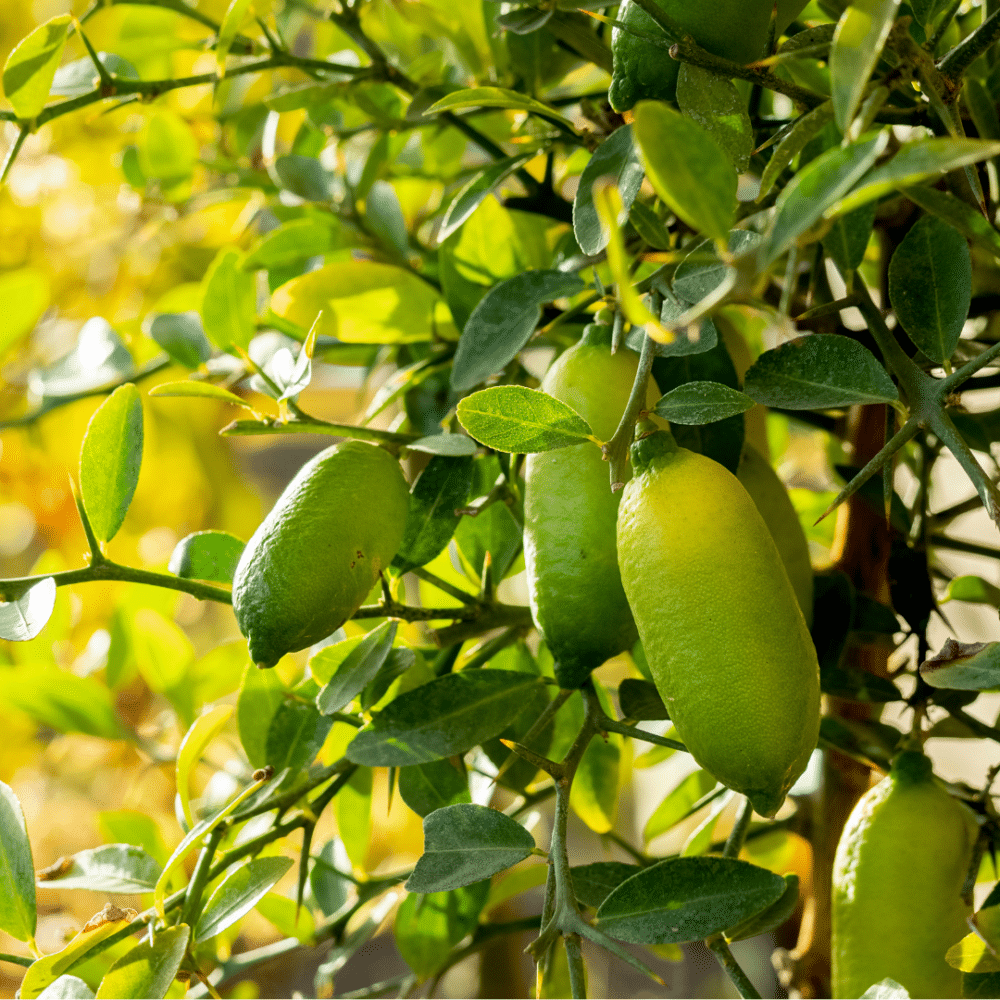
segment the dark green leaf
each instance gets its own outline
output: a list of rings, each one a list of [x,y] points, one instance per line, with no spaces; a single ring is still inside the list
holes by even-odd
[[[424,818],[424,852],[405,886],[409,891],[426,893],[447,891],[478,882],[516,864],[530,855],[535,847],[533,836],[513,819],[493,809],[473,804],[456,804],[435,811]]]
[[[384,180],[375,180],[365,197],[365,220],[368,230],[388,249],[406,260],[410,253],[407,229],[399,199],[392,185]]]
[[[33,941],[36,927],[36,902],[34,866],[22,808],[13,790],[0,780],[0,929],[22,942]]]
[[[996,642],[967,644],[948,639],[940,652],[934,657],[921,664],[920,673],[925,682],[934,687],[961,690],[987,691],[1000,688],[1000,643]]]
[[[892,609],[888,606],[862,593],[858,593],[856,597],[854,615],[852,622],[852,631],[863,633],[871,633],[891,636],[902,630]]]
[[[351,881],[338,870],[335,863],[337,840],[330,840],[325,843],[314,861],[309,877],[313,898],[325,917],[329,917],[339,912],[348,901]]]
[[[477,670],[446,675],[396,698],[353,738],[347,749],[349,760],[368,766],[403,766],[428,762],[460,754],[497,735],[519,714],[539,679],[528,674],[496,670]]]
[[[484,296],[465,323],[455,356],[451,377],[452,388],[458,391],[472,389],[491,375],[503,370],[525,346],[539,322],[542,304],[576,294],[584,288],[584,284],[575,274],[552,270],[529,270],[497,285]]]
[[[925,216],[912,227],[894,253],[889,266],[889,297],[898,320],[916,346],[930,359],[942,364],[950,358],[958,344],[971,302],[972,284],[971,256],[966,240],[956,229],[934,216]]]
[[[313,705],[290,701],[284,701],[273,716],[267,731],[265,747],[266,762],[278,772],[287,768],[293,778],[314,760],[332,725],[332,719],[321,714]]]
[[[595,909],[601,906],[609,894],[623,882],[642,870],[638,865],[613,862],[598,862],[582,866],[576,866],[571,869],[572,883],[577,899],[582,903]]]
[[[801,115],[783,136],[774,151],[763,173],[757,200],[761,200],[768,194],[783,171],[791,164],[794,159],[833,119],[833,103],[828,101]]]
[[[838,666],[823,666],[821,670],[821,689],[823,693],[848,700],[870,703],[885,703],[903,700],[899,690],[892,681],[872,674],[865,670],[853,668],[842,668]]]
[[[936,216],[956,229],[973,242],[980,249],[995,256],[1000,255],[1000,234],[984,216],[975,208],[949,192],[923,186],[906,187],[903,192],[910,200],[926,211]]]
[[[718,331],[714,322],[706,316],[697,327],[693,324],[686,329],[676,330],[675,340],[664,344],[656,344],[655,350],[658,357],[678,356],[704,353],[713,349],[719,341]],[[670,327],[689,307],[686,302],[665,298],[660,313],[661,323]],[[641,352],[644,329],[633,327],[625,342],[636,351]]]
[[[309,202],[328,202],[331,197],[331,182],[332,176],[315,158],[297,155],[279,156],[274,165],[274,169],[282,188]]]
[[[696,303],[709,296],[725,279],[730,266],[718,257],[715,247],[709,240],[698,242],[679,264],[673,276],[673,292],[686,303]],[[736,229],[728,233],[727,248],[729,253],[735,256],[746,253],[760,245],[763,240],[760,235],[750,230]]]
[[[673,423],[689,425],[702,425],[716,422],[742,413],[752,408],[755,402],[743,393],[720,383],[696,381],[675,388],[660,398],[654,408],[657,415]]]
[[[632,943],[654,944],[677,943],[699,940],[738,924],[776,902],[786,890],[785,882],[780,876],[745,862],[730,858],[689,857],[666,860],[642,871],[626,881],[610,894],[598,911],[598,927],[614,938]]]
[[[847,275],[859,267],[864,257],[873,229],[875,216],[876,204],[872,202],[836,219],[822,241],[824,251],[835,263],[842,275]]]
[[[445,216],[438,237],[439,244],[453,233],[469,218],[491,191],[512,173],[533,157],[534,153],[499,160],[477,174],[460,190],[451,203]]]
[[[203,331],[200,315],[194,311],[182,313],[169,313],[159,314],[154,317],[149,328],[150,336],[168,353],[172,360],[190,369],[196,369],[210,358],[212,353],[211,347]]]
[[[134,384],[125,384],[116,389],[100,406],[90,420],[82,443],[80,459],[80,485],[84,506],[95,534],[100,541],[110,541],[121,527],[137,486],[143,452],[143,413],[140,395]]]
[[[200,531],[189,535],[182,539],[173,550],[168,567],[168,571],[180,577],[226,583],[231,583],[241,554],[245,546],[244,542],[229,533],[221,531]]]
[[[162,1000],[170,988],[183,960],[190,936],[190,927],[185,924],[178,924],[158,931],[152,943],[145,939],[115,962],[104,976],[96,994],[98,1000],[118,998],[145,998],[149,1000]]]
[[[393,563],[401,572],[424,565],[438,555],[446,546],[456,530],[460,520],[456,513],[467,501],[471,485],[473,462],[471,456],[450,457],[433,456],[413,485],[403,540]]]
[[[343,709],[372,681],[385,662],[395,639],[398,623],[394,620],[384,622],[366,635],[339,664],[335,672],[316,697],[316,705],[324,715],[330,715]],[[322,656],[322,651],[316,656]]]
[[[652,248],[663,250],[670,249],[672,244],[669,231],[653,210],[643,202],[635,201],[632,205],[629,215],[629,221],[641,238],[645,240]]]
[[[229,873],[217,886],[210,896],[198,921],[194,934],[194,943],[209,939],[235,923],[253,908],[288,871],[294,863],[289,857],[258,857]]]
[[[820,737],[820,746],[835,749],[853,759],[873,765],[886,772],[890,769],[892,758],[902,737],[901,733],[893,727],[878,722],[853,720],[826,717],[821,720]]]
[[[856,404],[889,402],[898,399],[898,391],[882,366],[868,350],[852,339],[837,335],[814,334],[796,338],[761,355],[745,376],[744,388],[747,395],[764,405],[795,409],[818,409],[844,407]]]
[[[32,586],[14,600],[7,602],[0,602],[0,639],[11,641],[28,641],[36,637],[47,623],[54,609],[57,587],[53,577],[47,577]]]
[[[680,446],[704,455],[718,462],[735,475],[738,469],[745,437],[745,428],[743,415],[739,415],[721,420],[714,423],[700,426],[675,424],[672,429],[674,437]]]
[[[447,806],[471,801],[467,775],[450,760],[439,760],[400,768],[398,780],[399,792],[403,800],[414,812],[423,817],[436,810]]]
[[[631,125],[624,125],[611,134],[595,151],[581,174],[573,205],[573,226],[576,239],[582,251],[591,256],[598,254],[607,246],[610,235],[603,227],[593,200],[593,184],[600,179],[608,178],[618,187],[623,207],[618,223],[623,226],[643,180],[643,168],[637,151],[633,143]]]
[[[592,438],[591,428],[579,414],[565,403],[541,391],[511,384],[482,390],[460,400],[457,409],[458,419],[469,435],[488,447],[505,452],[531,453],[551,450],[581,443]]]
[[[496,87],[479,87],[456,91],[439,100],[424,113],[428,115],[443,111],[469,107],[492,107],[527,111],[561,122],[572,130],[572,122],[560,115],[555,109],[517,91]]]
[[[455,533],[456,546],[481,580],[485,557],[488,552],[491,558],[491,569],[490,574],[494,584],[498,584],[503,578],[522,546],[522,530],[510,510],[503,503],[493,503],[474,517],[463,516]]]
[[[799,876],[793,873],[783,875],[786,886],[784,892],[778,900],[755,915],[726,931],[726,939],[731,942],[746,939],[774,931],[785,923],[792,915],[798,903],[799,891]]]
[[[618,691],[619,703],[623,717],[638,720],[669,720],[669,714],[655,685],[649,681],[632,678],[627,678],[620,683]]]
[[[681,111],[707,131],[727,155],[738,172],[746,171],[755,145],[753,130],[745,100],[730,80],[689,63],[682,63],[677,80],[677,101]]]
[[[107,893],[139,893],[152,892],[161,873],[160,865],[141,848],[127,844],[113,844],[79,852],[72,857],[72,866],[55,878],[46,878],[43,883],[47,887],[62,889],[82,889]]]

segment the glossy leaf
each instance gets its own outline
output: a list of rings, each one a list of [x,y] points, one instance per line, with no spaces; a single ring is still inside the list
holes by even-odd
[[[618,188],[624,209],[618,220],[619,226],[624,224],[643,180],[644,170],[633,141],[631,125],[623,125],[611,134],[594,152],[582,173],[573,203],[573,226],[576,239],[582,251],[591,256],[598,254],[607,246],[611,233],[603,226],[594,203],[593,186],[598,179],[609,178]]]
[[[258,244],[242,258],[241,267],[248,271],[262,269],[279,269],[325,253],[334,248],[337,230],[333,222],[306,217],[291,220],[266,233]]]
[[[720,383],[696,381],[677,387],[659,399],[654,409],[657,415],[673,423],[696,425],[712,423],[748,411],[755,403],[745,394]]]
[[[555,109],[517,91],[494,87],[480,87],[455,91],[433,104],[424,114],[429,115],[443,111],[471,107],[492,107],[528,111],[562,123],[572,131],[572,123]]]
[[[903,192],[910,201],[952,226],[973,242],[978,248],[996,256],[1000,256],[1000,235],[983,215],[975,208],[949,192],[920,185],[905,188]]]
[[[226,351],[236,348],[247,349],[256,332],[256,294],[253,275],[242,268],[240,252],[231,246],[220,250],[203,278],[200,311],[205,333],[220,350]]]
[[[937,655],[920,665],[920,674],[924,681],[933,687],[960,690],[984,691],[1000,688],[1000,642],[965,644],[949,639]]]
[[[924,216],[911,228],[892,256],[889,267],[889,297],[898,320],[915,345],[930,359],[942,364],[950,358],[956,349],[970,306],[972,290],[972,268],[970,252],[965,238],[957,230],[934,216]]]
[[[679,264],[673,276],[673,291],[681,299],[688,303],[697,303],[712,293],[726,278],[730,265],[721,259],[711,241],[706,240],[698,242]],[[752,230],[736,229],[728,233],[727,248],[729,254],[736,256],[750,252],[761,244],[763,238]]]
[[[172,360],[190,369],[196,369],[211,357],[212,351],[204,332],[199,313],[193,312],[159,314],[154,317],[149,328],[150,335],[170,356]]]
[[[817,409],[841,407],[857,404],[884,403],[898,398],[898,392],[885,370],[870,352],[859,343],[844,336],[815,334],[797,338],[761,355],[745,375],[744,390],[749,397],[764,405],[796,409]]]
[[[628,677],[619,684],[618,697],[623,717],[636,720],[665,720],[670,717],[658,691],[652,682]]]
[[[403,958],[421,980],[433,975],[446,963],[451,948],[475,928],[489,892],[489,880],[446,892],[423,894],[414,892],[409,894],[398,909],[393,929],[396,945]]]
[[[252,407],[247,402],[237,395],[219,386],[206,382],[190,380],[182,380],[173,382],[163,383],[149,390],[149,395],[155,397],[207,398],[233,404],[252,411]]]
[[[623,739],[619,734],[609,733],[606,739],[596,738],[589,743],[580,762],[570,793],[570,804],[573,811],[594,833],[605,834],[613,829],[617,820],[620,764]]]
[[[455,355],[451,377],[451,388],[460,391],[471,389],[493,374],[501,371],[515,358],[531,337],[540,319],[542,304],[580,292],[586,286],[575,274],[551,270],[525,271],[493,287],[478,304],[465,324]]]
[[[801,115],[777,145],[762,175],[757,201],[763,201],[785,169],[790,166],[795,157],[832,121],[834,115],[832,101],[827,101]]]
[[[220,882],[206,902],[194,933],[194,943],[209,939],[235,923],[253,908],[288,871],[294,863],[290,857],[259,857],[231,872]]]
[[[656,944],[695,941],[720,932],[750,917],[776,902],[784,893],[786,886],[783,878],[763,869],[732,858],[689,857],[666,860],[644,870],[623,883],[609,895],[598,911],[598,928],[613,938],[632,943]]]
[[[71,860],[73,865],[54,878],[37,879],[47,888],[66,889],[83,889],[95,892],[135,894],[152,891],[161,873],[160,865],[140,847],[127,844],[112,844],[76,853]]]
[[[457,509],[465,505],[471,488],[473,463],[471,456],[450,457],[434,455],[413,484],[403,539],[393,563],[400,572],[424,565],[437,556],[447,545],[459,524]]]
[[[243,541],[226,532],[210,530],[192,533],[181,540],[173,550],[168,567],[168,571],[180,577],[231,584],[241,554],[245,546]]]
[[[23,943],[33,941],[36,927],[36,905],[34,868],[31,849],[22,808],[13,790],[0,780],[0,929]]]
[[[51,577],[47,577],[34,584],[17,598],[7,602],[0,601],[0,639],[22,642],[31,640],[37,636],[48,622],[54,609],[57,590],[55,580]]]
[[[285,700],[284,688],[275,671],[258,669],[254,664],[247,664],[237,702],[237,722],[241,744],[252,767],[261,768],[269,763],[267,756],[267,736],[275,715]]]
[[[183,813],[189,827],[193,826],[195,821],[191,810],[190,799],[190,786],[192,773],[198,764],[205,749],[231,717],[234,710],[232,706],[224,705],[204,712],[190,727],[184,737],[178,750],[175,771],[175,776],[177,791]]]
[[[862,262],[873,231],[876,206],[873,202],[836,219],[822,241],[824,251],[835,263],[842,275],[847,275],[858,268]]]
[[[439,456],[457,457],[474,455],[479,448],[474,440],[464,435],[457,433],[444,433],[422,437],[406,445],[408,451],[416,451]]]
[[[693,806],[716,787],[717,781],[708,772],[698,769],[680,781],[665,797],[647,821],[643,833],[643,837],[646,843],[670,829],[690,812]]]
[[[792,916],[798,903],[799,893],[799,876],[793,873],[783,875],[786,886],[782,895],[777,901],[754,916],[729,929],[724,933],[729,942],[743,940],[763,934],[770,933],[780,927]]]
[[[423,817],[436,810],[447,806],[471,801],[467,775],[450,760],[439,760],[400,768],[398,780],[399,793],[403,800],[414,812]]]
[[[642,153],[647,176],[657,193],[676,215],[695,229],[720,242],[725,241],[732,224],[736,203],[737,173],[726,154],[709,133],[689,119],[660,102],[643,101],[635,106],[633,129],[635,139]]]
[[[102,980],[96,994],[98,1000],[117,998],[143,998],[147,1000],[160,1000],[165,997],[181,965],[190,936],[190,927],[185,924],[178,924],[158,931],[152,943],[144,940],[112,965]]]
[[[528,674],[497,670],[478,670],[449,674],[395,698],[348,744],[347,756],[355,763],[371,766],[404,766],[429,762],[463,753],[500,733],[522,710],[530,693],[539,683],[539,679]]]
[[[437,238],[440,243],[457,230],[473,213],[487,196],[511,174],[533,158],[534,153],[499,160],[477,174],[459,191],[451,203],[445,215]]]
[[[950,581],[943,603],[949,600],[957,600],[970,603],[988,604],[1000,609],[1000,589],[982,578],[974,575],[964,575],[955,578]]]
[[[454,537],[459,553],[467,561],[474,577],[481,580],[485,558],[488,552],[491,559],[491,575],[495,586],[502,580],[522,546],[522,533],[520,525],[505,504],[493,503],[475,517],[463,517],[460,521]]]
[[[324,715],[330,715],[343,709],[355,698],[376,675],[382,667],[391,649],[396,635],[398,623],[394,621],[386,621],[367,634],[339,664],[335,672],[317,695],[316,705]],[[322,656],[323,650],[317,656]]]
[[[72,19],[67,13],[51,18],[37,27],[12,50],[6,60],[2,74],[3,92],[19,118],[31,119],[37,116],[45,106],[55,74],[59,66]]]
[[[829,61],[832,99],[837,125],[842,133],[846,133],[858,111],[866,87],[888,37],[900,5],[900,0],[856,0],[844,12],[839,21],[830,51]]]
[[[332,725],[332,719],[320,713],[313,705],[290,701],[285,701],[277,710],[268,728],[265,745],[266,762],[279,772],[287,767],[292,775],[312,763],[323,744]]]
[[[95,534],[100,541],[110,541],[121,527],[138,483],[143,447],[143,414],[140,394],[134,385],[126,384],[115,390],[101,405],[91,418],[82,443],[80,459],[80,488],[85,508]]]
[[[677,102],[682,112],[710,134],[729,158],[736,170],[741,173],[747,170],[754,147],[754,135],[745,100],[730,80],[689,63],[682,63],[677,78]]]
[[[494,809],[472,804],[457,804],[437,810],[424,818],[424,851],[405,886],[409,891],[426,893],[452,890],[478,882],[518,863],[530,855],[535,847],[533,836],[515,820]]]
[[[576,866],[571,869],[572,882],[575,894],[580,903],[598,909],[610,893],[626,880],[642,870],[638,865],[612,861],[598,862],[581,866]]]
[[[95,995],[88,985],[81,979],[72,975],[64,974],[57,979],[47,987],[38,995],[41,1000],[94,1000]]]
[[[460,400],[457,411],[459,421],[472,438],[498,451],[525,453],[542,452],[581,443],[592,439],[592,431],[586,421],[568,405],[542,391],[511,385],[482,390]]]

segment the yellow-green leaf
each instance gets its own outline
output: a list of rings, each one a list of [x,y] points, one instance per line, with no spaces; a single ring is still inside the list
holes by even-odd
[[[40,25],[18,44],[8,56],[2,75],[4,93],[20,119],[34,119],[45,106],[55,74],[60,62],[72,17],[66,13],[52,18]]]
[[[232,706],[218,706],[202,714],[190,727],[179,748],[176,764],[176,785],[185,818],[190,826],[195,825],[190,803],[190,784],[191,774],[206,747],[232,715],[234,710]]]

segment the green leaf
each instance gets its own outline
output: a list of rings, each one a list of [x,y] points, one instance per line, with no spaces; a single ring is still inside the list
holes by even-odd
[[[371,811],[373,787],[373,774],[370,768],[359,768],[351,776],[347,784],[342,788],[337,797],[336,806],[337,829],[349,860],[355,868],[366,869],[369,844],[371,836]]]
[[[827,101],[801,115],[780,140],[763,172],[760,188],[757,197],[758,203],[765,198],[783,172],[800,152],[833,120],[833,101]]]
[[[731,927],[776,902],[787,887],[780,876],[742,861],[726,858],[689,857],[666,860],[646,869],[626,881],[610,894],[598,911],[598,928],[613,938],[631,943],[654,944],[687,942],[702,939]]]
[[[996,106],[988,89],[980,80],[972,76],[967,76],[964,81],[963,94],[964,101],[970,112],[979,137],[995,141],[1000,140],[1000,119]]]
[[[242,258],[241,265],[244,270],[279,269],[328,252],[336,246],[338,230],[336,222],[307,217],[286,222],[265,234],[259,243]]]
[[[386,621],[368,633],[363,638],[339,663],[335,671],[316,697],[316,706],[325,715],[330,715],[343,709],[359,694],[381,669],[392,648],[398,625],[397,621]],[[317,653],[313,660],[324,657],[325,649]]]
[[[200,311],[205,332],[210,339],[220,350],[228,351],[234,348],[247,349],[256,332],[256,293],[253,274],[242,269],[240,251],[232,247],[222,247],[203,277]]]
[[[623,125],[611,134],[594,152],[581,175],[573,204],[572,218],[575,237],[582,251],[591,256],[599,254],[608,244],[610,233],[603,227],[594,203],[593,184],[601,178],[610,178],[619,190],[624,210],[618,221],[619,226],[624,224],[643,180],[644,170],[633,141],[631,125]]]
[[[950,359],[958,344],[971,302],[972,286],[971,256],[965,237],[954,228],[934,216],[924,216],[911,228],[892,256],[889,267],[889,297],[897,318],[912,341],[928,358],[941,364]]]
[[[253,412],[253,408],[244,400],[235,394],[221,387],[207,382],[185,380],[163,383],[150,389],[148,395],[155,397],[183,397],[204,398],[218,400],[236,405]]]
[[[19,642],[28,641],[36,637],[47,623],[54,609],[57,589],[55,581],[52,577],[47,577],[34,584],[16,599],[8,602],[0,602],[0,639]]]
[[[215,889],[205,905],[194,933],[194,942],[198,943],[213,937],[239,920],[254,907],[287,872],[294,863],[289,857],[258,857],[227,875]]]
[[[459,401],[457,411],[459,421],[472,438],[498,451],[524,453],[547,451],[593,440],[591,428],[579,414],[565,403],[539,390],[533,390],[523,386],[509,385],[481,390]]]
[[[906,187],[903,192],[910,201],[952,226],[973,242],[978,248],[995,256],[1000,256],[1000,235],[986,218],[975,208],[948,192],[925,186]]]
[[[447,545],[460,522],[455,510],[465,505],[471,488],[473,463],[471,456],[450,457],[434,455],[413,484],[403,539],[392,565],[401,572],[425,565],[438,555]]]
[[[4,307],[0,320],[0,356],[20,342],[22,338],[32,330],[50,303],[50,288],[48,276],[40,270],[32,267],[26,267],[0,274],[0,301],[4,302]]]
[[[20,119],[33,119],[44,109],[54,77],[60,62],[72,19],[70,15],[64,14],[48,19],[18,43],[7,58],[2,75],[3,90],[15,113]]]
[[[522,546],[522,530],[514,516],[504,503],[493,503],[474,517],[462,517],[454,535],[459,554],[466,560],[474,578],[481,581],[485,557],[489,553],[491,560],[491,577],[496,586],[503,578]]]
[[[157,315],[153,318],[149,328],[150,335],[170,356],[172,360],[190,369],[196,369],[211,357],[211,346],[205,336],[199,314],[193,311],[184,313],[166,313]]]
[[[225,583],[232,583],[236,567],[245,545],[243,541],[224,531],[207,530],[193,533],[182,539],[173,549],[167,570],[178,577]]]
[[[711,423],[745,412],[754,406],[754,401],[743,393],[717,382],[697,381],[677,387],[660,398],[653,409],[657,415],[673,423],[700,425]]]
[[[355,763],[371,766],[405,766],[433,761],[463,753],[500,733],[521,711],[539,679],[529,674],[497,670],[477,670],[446,675],[397,697],[354,737],[347,749],[347,757]]]
[[[545,104],[517,91],[494,87],[481,87],[455,91],[435,103],[425,111],[423,115],[430,115],[440,112],[469,107],[492,107],[527,111],[561,123],[575,133],[573,123],[554,109]]]
[[[686,303],[696,303],[708,296],[725,280],[732,267],[719,257],[715,246],[708,239],[696,243],[676,269],[673,279],[673,292]],[[737,229],[728,234],[727,249],[729,254],[736,256],[749,252],[761,244],[763,238],[754,231]]]
[[[639,235],[655,249],[666,250],[671,248],[671,240],[669,231],[653,209],[640,201],[634,201],[629,214],[629,221]]]
[[[859,267],[862,262],[873,231],[876,204],[872,202],[852,212],[837,218],[822,240],[823,249],[845,276]]]
[[[619,703],[623,717],[636,720],[667,720],[670,716],[655,685],[649,681],[626,677],[619,685],[618,694]]]
[[[777,901],[757,914],[729,929],[725,933],[726,939],[731,942],[745,939],[772,932],[784,924],[793,914],[797,905],[799,896],[799,876],[793,873],[783,875],[786,886],[784,891]]]
[[[966,575],[951,579],[945,597],[941,603],[950,600],[957,600],[970,603],[988,604],[1000,609],[1000,589],[982,578],[974,575]]]
[[[144,177],[158,180],[162,187],[168,189],[183,184],[190,178],[196,164],[198,155],[197,143],[187,122],[173,111],[160,107],[149,116],[137,142],[138,165]]]
[[[190,786],[192,773],[199,762],[206,747],[233,715],[234,707],[226,705],[214,708],[203,713],[190,727],[184,737],[178,750],[175,771],[177,793],[183,813],[189,828],[195,823],[190,804]]]
[[[574,866],[571,870],[572,884],[578,900],[585,905],[598,909],[610,893],[626,880],[642,870],[638,865],[612,861],[609,862],[598,862],[582,866]]]
[[[423,817],[436,810],[451,805],[471,802],[467,775],[450,760],[439,760],[421,764],[399,768],[398,787],[402,799],[414,812]]]
[[[22,808],[13,790],[0,780],[0,929],[22,942],[33,942],[36,926],[35,876],[31,849]]]
[[[168,856],[157,822],[146,814],[135,810],[102,811],[97,814],[100,837],[104,842],[130,844],[141,848],[162,867]]]
[[[591,740],[580,762],[570,793],[570,807],[594,832],[604,835],[613,829],[617,819],[620,762],[623,736],[610,732],[606,737]],[[608,697],[602,686],[595,679],[594,684],[598,698],[604,711],[610,714],[612,710]]]
[[[94,91],[99,86],[100,76],[90,55],[63,65],[56,71],[50,91],[50,96],[79,97]],[[102,66],[112,75],[120,79],[139,80],[139,74],[132,63],[113,53],[98,52],[97,57]]]
[[[537,154],[533,152],[519,156],[501,159],[475,175],[466,185],[461,188],[449,206],[443,220],[437,239],[441,243],[460,228],[487,196],[512,173],[517,170]]]
[[[394,925],[395,943],[402,957],[422,981],[440,971],[446,962],[452,947],[476,928],[480,914],[486,902],[490,887],[490,881],[487,880],[447,892],[424,894],[410,892],[398,909]]]
[[[231,0],[219,27],[215,47],[216,61],[220,78],[224,77],[226,68],[226,59],[238,32],[250,9],[252,0]]]
[[[648,843],[656,837],[670,829],[686,816],[701,799],[715,788],[717,783],[714,777],[703,770],[699,769],[682,779],[666,796],[649,818],[643,832],[644,841]]]
[[[97,892],[135,894],[152,891],[161,873],[160,865],[140,847],[128,844],[111,844],[76,853],[72,858],[72,866],[56,877],[38,878],[44,887],[58,889],[82,889]]]
[[[682,63],[677,78],[677,102],[682,112],[708,132],[730,159],[737,172],[746,172],[755,145],[753,129],[744,99],[731,81],[690,63]]]
[[[289,778],[293,779],[301,769],[312,763],[323,744],[332,725],[333,720],[322,714],[312,705],[291,701],[284,701],[273,717],[268,728],[264,750],[267,764],[273,766],[276,772],[289,769]]]
[[[396,191],[388,181],[376,180],[365,195],[364,219],[370,233],[387,248],[405,259],[410,255],[409,240],[404,217]]]
[[[866,87],[888,37],[900,5],[900,0],[856,0],[842,15],[837,26],[830,52],[829,61],[832,99],[837,125],[840,131],[846,134],[857,113]]]
[[[920,676],[932,687],[959,690],[985,691],[1000,688],[1000,642],[965,644],[948,638],[940,653],[920,665]]]
[[[744,390],[749,397],[764,405],[795,409],[821,409],[842,407],[857,404],[883,403],[898,399],[898,391],[885,370],[870,352],[859,343],[845,336],[820,334],[813,334],[794,339],[761,355],[745,375]]]
[[[286,155],[277,157],[274,166],[274,171],[282,189],[308,202],[328,203],[332,196],[332,174],[316,159],[310,156]]]
[[[711,802],[708,812],[688,836],[683,845],[680,853],[681,857],[694,857],[704,855],[711,846],[715,829],[721,813],[732,800],[736,793],[726,790]]]
[[[284,688],[275,671],[258,669],[254,664],[247,664],[237,702],[237,721],[240,741],[251,765],[255,769],[262,768],[269,763],[267,756],[267,736],[275,715],[285,700]]]
[[[138,483],[143,449],[143,413],[140,395],[135,386],[129,383],[119,387],[102,403],[90,420],[81,447],[79,476],[82,499],[95,535],[102,541],[110,541],[121,527]]]
[[[677,216],[697,230],[719,242],[725,241],[732,224],[736,203],[737,173],[726,154],[711,135],[697,124],[660,102],[642,101],[635,106],[633,129],[635,139],[642,153],[647,176],[656,192]]]
[[[118,998],[143,998],[147,1000],[162,1000],[170,988],[183,960],[190,935],[190,928],[184,923],[161,929],[156,935],[152,944],[146,939],[112,965],[102,980],[96,994],[98,1000]]]
[[[535,848],[534,837],[515,820],[494,809],[472,804],[456,804],[435,811],[424,818],[424,851],[406,884],[407,891],[428,893],[452,890],[483,880],[527,858]]]
[[[927,138],[905,143],[897,154],[885,163],[871,169],[850,192],[825,209],[824,214],[829,218],[852,211],[870,201],[875,200],[899,188],[906,188],[924,181],[941,177],[945,172],[963,167],[1000,155],[1000,143],[964,138]]]
[[[339,912],[348,901],[351,881],[338,870],[335,864],[337,840],[328,840],[315,858],[310,874],[310,885],[313,897],[324,916],[329,917]]]
[[[101,317],[92,317],[82,326],[73,350],[52,365],[33,372],[31,376],[32,391],[46,399],[58,398],[85,393],[98,388],[109,388],[133,372],[135,367],[131,355],[110,325]]]
[[[827,150],[798,172],[778,197],[773,222],[759,253],[762,267],[771,264],[815,224],[831,206],[838,204],[866,173],[888,144],[889,133],[883,130],[869,140]]]
[[[423,437],[405,445],[409,451],[416,451],[434,455],[452,457],[473,456],[478,449],[475,441],[464,435],[456,433],[443,433]]]
[[[503,370],[525,346],[540,320],[542,304],[576,294],[586,286],[575,274],[551,270],[530,270],[504,281],[492,288],[478,304],[465,324],[456,352],[450,381],[453,389],[460,391],[471,389],[492,375]]]
[[[278,317],[307,330],[312,326],[319,312],[323,312],[317,335],[333,337],[348,344],[405,343],[431,340],[436,327],[447,320],[447,314],[436,291],[416,274],[396,266],[364,260],[353,260],[328,265],[290,280],[273,292],[270,310]]]
[[[94,1000],[95,995],[86,982],[73,975],[62,975],[42,991],[39,995],[40,1000]]]

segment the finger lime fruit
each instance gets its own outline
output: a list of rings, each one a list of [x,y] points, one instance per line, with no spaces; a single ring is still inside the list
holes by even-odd
[[[660,26],[632,0],[624,0],[616,18],[623,26],[614,28],[612,34],[613,76],[609,97],[612,108],[619,112],[630,110],[639,99],[674,100],[679,63],[671,58],[666,48],[657,46],[642,35],[667,38]],[[710,3],[703,0],[657,0],[658,5],[666,15],[711,53],[741,63],[749,63],[762,57],[767,42],[773,3],[769,0],[716,0]],[[783,31],[806,5],[805,0],[778,0],[778,32]]]
[[[756,505],[777,547],[807,625],[811,625],[813,614],[813,573],[807,540],[796,511],[783,484],[770,464],[751,443],[745,442],[741,454],[737,477]]]
[[[409,503],[408,487],[397,460],[380,446],[352,440],[333,445],[313,458],[299,470],[245,547],[234,574],[233,605],[239,627],[248,640],[251,659],[260,667],[273,667],[284,654],[305,648],[330,635],[356,611],[397,552],[402,539]]]
[[[777,548],[754,502],[737,478],[719,463],[678,446],[669,434],[658,432],[632,445],[633,480],[625,487],[618,518],[618,553],[622,579],[654,681],[679,734],[698,764],[727,786],[747,795],[758,814],[772,817],[805,767],[818,740],[820,696],[817,654]]]
[[[621,494],[611,492],[608,464],[594,444],[587,443],[526,457],[524,550],[530,603],[534,620],[554,656],[556,678],[565,689],[582,686],[593,669],[634,644],[638,635],[619,575],[616,547],[616,521]],[[626,348],[611,354],[611,326],[590,324],[579,342],[561,355],[548,371],[540,388],[574,408],[589,423],[596,437],[606,441],[612,437],[626,407],[638,366],[638,357]],[[650,409],[658,396],[651,382],[646,399]]]
[[[961,996],[961,973],[946,963],[944,953],[970,931],[965,921],[972,911],[961,895],[978,832],[972,812],[946,792],[933,776],[931,762],[921,753],[909,749],[896,756],[889,775],[861,798],[848,819],[837,848],[833,870],[832,923],[832,993],[835,998],[859,997],[873,984],[889,977],[903,985],[912,998]]]

